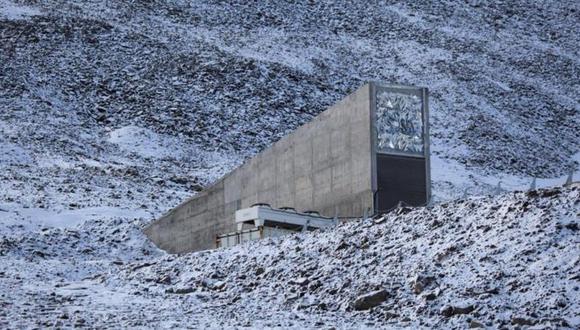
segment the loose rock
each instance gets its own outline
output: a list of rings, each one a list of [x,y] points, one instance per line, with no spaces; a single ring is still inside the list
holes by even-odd
[[[353,308],[356,310],[366,310],[375,307],[379,305],[386,300],[389,296],[388,290],[382,289],[357,297],[353,304]]]

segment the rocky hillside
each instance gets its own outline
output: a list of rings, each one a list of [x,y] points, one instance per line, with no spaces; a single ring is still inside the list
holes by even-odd
[[[20,135],[19,143],[52,149],[57,147],[56,136],[86,144],[103,143],[98,139],[110,129],[136,125],[191,141],[205,150],[225,150],[250,155],[292,130],[369,80],[423,85],[430,88],[434,153],[482,171],[544,177],[565,174],[580,141],[578,108],[579,36],[580,6],[577,1],[542,2],[514,1],[427,1],[403,3],[395,1],[376,3],[344,1],[313,2],[183,1],[51,1],[2,0],[0,19],[0,104],[3,122],[35,130],[38,139]],[[58,153],[75,156],[80,152],[66,141]]]
[[[379,218],[346,223],[333,230],[263,240],[228,249],[175,256],[142,255],[147,245],[127,251],[127,226],[90,233],[48,230],[31,238],[13,237],[0,244],[3,267],[0,277],[0,325],[11,327],[89,325],[93,327],[151,327],[236,328],[240,327],[271,328],[361,328],[406,327],[410,328],[527,327],[574,329],[580,327],[580,185],[576,184],[570,187],[512,193],[492,198],[472,198],[440,204],[431,208],[401,208]],[[126,250],[103,251],[103,246],[113,247],[117,239]],[[24,264],[31,271],[22,273]],[[85,245],[78,245],[79,236]]]
[[[575,1],[537,3],[502,1],[376,3],[344,1],[284,3],[233,1],[56,1],[0,0],[0,201],[13,217],[26,218],[23,208],[80,213],[79,209],[110,207],[155,218],[355,89],[368,80],[429,86],[431,92],[432,172],[435,198],[441,200],[494,191],[500,180],[507,191],[527,187],[534,178],[553,178],[542,185],[561,184],[570,169],[578,170],[580,137],[578,55],[579,4]]]
[[[358,1],[130,1],[0,0],[0,328],[83,326],[91,327],[252,326],[372,328],[382,326],[464,327],[472,321],[493,326],[530,323],[555,327],[578,326],[577,272],[577,188],[540,191],[537,196],[521,194],[448,202],[467,195],[482,196],[497,191],[524,190],[535,177],[539,187],[562,185],[569,170],[578,171],[580,136],[579,31],[580,7],[577,1]],[[380,225],[367,222],[348,224],[330,232],[257,243],[229,250],[178,257],[167,256],[147,242],[139,230],[144,224],[162,214],[369,80],[429,86],[430,92],[433,191],[439,206],[389,216]],[[378,299],[382,304],[369,310],[355,311],[357,297],[376,291],[375,295],[359,300],[363,305]]]

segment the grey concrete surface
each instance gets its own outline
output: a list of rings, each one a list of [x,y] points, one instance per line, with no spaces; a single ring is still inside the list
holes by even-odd
[[[172,253],[181,253],[215,248],[216,235],[235,231],[234,214],[237,209],[249,207],[255,203],[267,203],[274,207],[290,206],[300,211],[315,210],[326,216],[362,216],[365,210],[373,210],[371,127],[371,106],[372,84],[367,84],[319,115],[311,121],[277,142],[205,190],[180,205],[147,227],[144,232],[158,247]]]

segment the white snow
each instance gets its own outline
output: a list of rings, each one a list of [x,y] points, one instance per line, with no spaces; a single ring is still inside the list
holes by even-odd
[[[80,209],[63,209],[59,210],[40,208],[23,208],[13,204],[0,204],[0,223],[4,226],[8,224],[14,225],[15,224],[28,226],[30,228],[39,227],[75,227],[83,223],[97,219],[121,217],[124,218],[148,218],[153,217],[151,213],[144,210],[124,208],[120,207],[87,207]]]
[[[474,196],[488,194],[495,194],[499,183],[502,191],[525,191],[531,188],[534,178],[536,188],[544,188],[562,185],[568,180],[568,174],[562,176],[550,178],[539,178],[501,174],[491,175],[482,173],[468,168],[456,161],[451,159],[444,159],[437,155],[432,155],[431,160],[432,178],[434,186],[433,191],[434,199],[440,201],[460,198],[466,196]],[[577,167],[572,173],[573,181],[578,181],[580,178],[580,167]],[[575,154],[571,159],[580,165],[580,152]]]
[[[23,148],[16,144],[7,142],[0,142],[0,166],[20,165],[32,163],[32,158],[29,152]]]
[[[177,158],[182,157],[184,153],[195,153],[197,150],[190,150],[183,148],[178,137],[160,135],[148,129],[135,126],[126,126],[110,132],[109,142],[116,144],[125,152],[134,152],[143,157],[156,158],[174,157]]]
[[[36,16],[41,14],[40,10],[34,7],[24,5],[16,4],[8,0],[0,0],[0,18],[5,18],[11,20],[18,20],[27,18],[32,16]]]

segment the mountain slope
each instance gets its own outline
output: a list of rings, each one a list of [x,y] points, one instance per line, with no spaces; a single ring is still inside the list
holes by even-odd
[[[372,5],[361,2],[298,3],[197,2],[169,1],[111,1],[106,5],[86,2],[49,1],[35,6],[42,14],[23,20],[2,20],[2,92],[3,120],[10,122],[23,120],[17,113],[35,111],[35,118],[67,117],[66,125],[85,131],[93,128],[97,131],[134,124],[194,141],[204,148],[234,150],[247,155],[261,149],[369,80],[423,85],[430,87],[434,153],[482,170],[524,175],[549,176],[565,174],[580,139],[578,127],[578,45],[579,6],[576,1],[532,4],[517,1],[458,3],[454,2],[409,4],[395,2]]]
[[[165,327],[189,324],[220,326],[220,321],[206,318],[208,310],[223,318],[226,325],[267,325],[268,321],[253,322],[253,310],[244,308],[265,300],[280,311],[273,319],[285,326],[316,327],[318,322],[348,327],[379,326],[376,315],[387,318],[393,294],[406,304],[392,321],[402,325],[464,326],[464,317],[444,319],[437,309],[462,300],[453,282],[441,282],[452,289],[430,304],[412,300],[402,278],[395,278],[401,289],[389,286],[389,302],[371,313],[351,313],[347,307],[353,297],[386,282],[366,283],[356,280],[335,298],[322,294],[313,297],[339,312],[329,311],[310,317],[299,310],[318,310],[300,297],[268,298],[269,290],[282,294],[269,284],[259,294],[243,297],[228,310],[218,298],[237,299],[229,284],[218,296],[204,292],[182,296],[163,292],[167,289],[200,288],[195,281],[190,284],[186,274],[213,277],[190,267],[203,266],[237,272],[254,271],[247,262],[240,271],[233,268],[249,247],[173,259],[150,245],[140,232],[142,226],[192,195],[369,80],[420,85],[430,88],[433,193],[438,203],[468,195],[482,196],[497,191],[525,190],[536,177],[538,186],[561,185],[570,169],[578,174],[580,131],[578,85],[580,10],[578,1],[468,1],[358,2],[346,1],[260,2],[237,1],[66,1],[0,0],[0,275],[0,325],[9,327],[48,326],[63,324],[118,326],[136,325]],[[577,209],[577,190],[561,191],[552,203],[546,196],[526,202],[545,209],[550,236],[539,232],[501,249],[474,244],[517,269],[535,255],[512,256],[536,240],[544,245],[546,255],[571,261],[556,269],[534,270],[555,292],[546,292],[534,283],[526,294],[499,289],[501,300],[475,304],[479,322],[510,323],[512,315],[552,326],[578,325],[568,285],[567,270],[575,270],[576,232],[564,225],[558,230],[556,222],[565,223]],[[460,201],[410,213],[417,229],[398,227],[410,241],[435,219],[457,239],[486,238],[477,228],[456,232],[448,226],[449,218],[466,216],[473,227],[484,221],[494,235],[506,238],[526,231],[490,208],[515,208],[505,214],[520,214],[527,224],[545,226],[540,215],[518,210],[528,197],[506,195],[495,200],[477,200],[469,208]],[[362,239],[388,233],[384,225],[359,230],[354,223],[331,233],[254,244],[275,252],[297,244],[303,250],[323,248],[322,259],[344,233]],[[368,257],[349,243],[337,255],[347,275],[362,277],[356,269]],[[314,257],[294,250],[273,269],[295,268]],[[429,251],[416,246],[423,255],[405,258],[430,265],[427,276],[440,275]],[[455,249],[482,257],[480,273],[487,277],[498,266],[460,243]],[[169,273],[171,283],[153,287],[147,279]],[[547,297],[540,303],[554,302],[554,310],[529,300],[538,290]],[[387,268],[411,278],[418,268],[409,264],[410,270]],[[466,264],[452,251],[453,270]],[[557,251],[547,246],[549,242],[570,242]],[[444,205],[466,208],[445,215]],[[413,251],[412,245],[399,246],[399,251]],[[549,320],[557,312],[565,318]],[[253,287],[247,278],[239,284]],[[473,218],[461,210],[475,211]],[[519,308],[510,314],[507,307]]]
[[[303,233],[272,239],[267,239],[226,249],[175,256],[157,256],[155,252],[141,261],[125,238],[120,241],[123,251],[102,251],[102,245],[113,246],[116,240],[101,231],[75,234],[50,229],[33,239],[12,237],[0,244],[3,267],[0,284],[2,311],[0,323],[10,327],[88,325],[92,327],[149,327],[190,326],[196,328],[252,327],[315,328],[329,326],[341,328],[394,327],[464,328],[477,325],[495,328],[513,325],[572,329],[580,326],[579,301],[580,246],[579,242],[580,184],[571,187],[512,193],[492,198],[473,198],[440,204],[431,208],[399,209],[381,219],[351,222],[325,232]],[[384,289],[375,302],[358,298]],[[116,231],[126,236],[128,226],[120,226]],[[74,250],[79,235],[83,244]],[[22,273],[22,265],[27,265],[31,271]],[[23,318],[33,312],[34,318]]]

